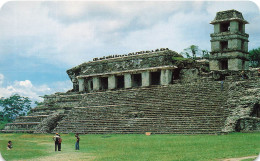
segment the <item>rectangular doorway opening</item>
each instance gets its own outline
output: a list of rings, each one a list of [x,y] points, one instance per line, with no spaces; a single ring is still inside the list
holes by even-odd
[[[220,26],[220,32],[226,32],[230,31],[230,22],[223,22],[225,23],[221,23]]]
[[[142,79],[141,74],[133,74],[132,77],[132,82],[133,80],[132,84],[133,82],[133,87],[138,87],[142,86]]]
[[[161,72],[159,71],[157,72],[151,72],[151,85],[160,85],[160,80]]]
[[[121,89],[119,88],[124,88],[124,76],[116,76],[116,80],[117,84],[116,83],[116,88]]]
[[[108,77],[101,77],[100,80],[101,86],[101,90],[105,90],[108,89]]]
[[[219,66],[220,70],[224,70],[228,69],[228,60],[222,60],[219,62],[220,68]]]
[[[221,49],[221,51],[226,51],[228,48],[228,41],[221,41],[220,43]]]

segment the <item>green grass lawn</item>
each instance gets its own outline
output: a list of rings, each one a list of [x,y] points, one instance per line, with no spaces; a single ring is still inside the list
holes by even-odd
[[[150,136],[134,134],[128,135],[80,135],[80,149],[77,153],[82,156],[92,156],[93,160],[112,161],[110,160],[149,161],[159,161],[178,160],[185,161],[214,160],[224,158],[229,158],[249,156],[258,155],[260,151],[260,133],[234,133],[226,135],[152,135]],[[21,160],[30,159],[35,159],[39,157],[50,156],[54,156],[58,154],[64,155],[66,154],[75,153],[74,147],[75,141],[74,134],[61,134],[63,139],[62,148],[62,152],[54,152],[54,144],[52,140],[52,134],[2,134],[0,136],[0,150],[2,155],[7,161],[20,159]],[[13,150],[7,150],[6,147],[8,140],[12,140],[13,144]]]

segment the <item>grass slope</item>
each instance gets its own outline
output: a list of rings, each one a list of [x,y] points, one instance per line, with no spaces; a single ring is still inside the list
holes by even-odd
[[[62,134],[63,141],[61,152],[54,152],[54,145],[51,134],[0,134],[0,151],[2,155],[7,161],[16,160],[42,160],[63,160],[91,160],[114,161],[118,160],[141,161],[165,161],[172,160],[193,161],[214,160],[224,158],[229,158],[249,156],[258,155],[260,151],[260,133],[232,133],[234,134],[222,135],[154,135],[148,136],[135,134],[127,135],[81,135],[80,147],[80,151],[74,151],[75,138],[73,134]],[[11,150],[7,150],[6,147],[8,140],[12,140],[14,148]]]

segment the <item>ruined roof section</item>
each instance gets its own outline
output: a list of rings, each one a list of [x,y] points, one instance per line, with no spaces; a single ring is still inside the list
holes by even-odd
[[[215,19],[210,23],[212,24],[219,23],[223,22],[230,21],[234,20],[239,21],[243,23],[248,24],[248,23],[243,17],[242,13],[236,10],[226,10],[228,11],[223,11],[217,12]]]
[[[152,52],[143,52],[135,54],[128,54],[122,55],[119,57],[109,57],[102,59],[97,60],[83,63],[79,65],[68,70],[67,69],[67,73],[71,79],[76,77],[79,76],[84,76],[89,75],[106,73],[121,72],[129,70],[137,70],[145,68],[158,67],[173,65],[172,57],[182,57],[181,55],[174,51],[168,49],[166,50],[156,50]]]

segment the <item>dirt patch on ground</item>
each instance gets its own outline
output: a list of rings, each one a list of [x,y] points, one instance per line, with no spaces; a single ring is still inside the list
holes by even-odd
[[[221,161],[240,161],[246,159],[255,159],[258,157],[256,156],[249,156],[245,157],[237,158],[232,158],[224,159]],[[258,161],[258,160],[257,159],[257,161]]]
[[[57,154],[51,156],[42,157],[38,158],[29,159],[25,160],[27,159],[17,160],[18,161],[36,161],[34,160],[41,161],[60,161],[64,160],[69,161],[92,161],[96,158],[92,156],[88,156],[83,153],[76,152],[66,153],[62,153],[58,154],[60,152],[57,152]]]

